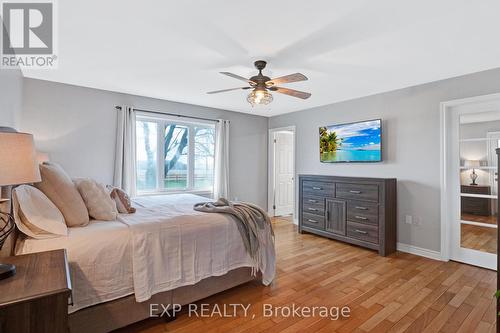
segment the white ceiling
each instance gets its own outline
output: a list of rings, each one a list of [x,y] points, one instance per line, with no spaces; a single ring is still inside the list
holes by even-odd
[[[77,1],[58,1],[59,66],[57,70],[23,70],[25,76],[35,78],[152,97],[266,116],[276,115],[492,68],[500,67],[500,1],[496,0],[342,0],[305,1],[301,0],[247,1],[212,0],[208,1],[113,1],[81,0]],[[273,77],[299,72],[309,77],[309,81],[289,84],[285,87],[311,92],[312,96],[308,101],[274,93],[275,101],[269,105],[252,108],[246,101],[247,91],[235,91],[207,96],[208,91],[242,86],[240,81],[221,75],[218,71],[228,71],[248,77],[256,73],[252,62],[258,59],[268,60],[267,75]]]

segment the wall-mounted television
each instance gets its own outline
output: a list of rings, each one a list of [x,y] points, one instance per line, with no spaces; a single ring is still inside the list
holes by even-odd
[[[324,163],[368,162],[378,162],[382,161],[382,140],[381,119],[350,123],[333,125],[321,127],[319,129],[320,161]]]

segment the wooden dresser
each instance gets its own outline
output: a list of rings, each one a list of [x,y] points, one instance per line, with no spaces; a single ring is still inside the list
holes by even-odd
[[[299,175],[299,232],[308,232],[372,249],[377,250],[381,256],[385,256],[396,251],[396,244],[397,204],[396,191],[397,183],[395,179],[364,178],[310,175]]]
[[[483,216],[487,216],[491,215],[491,200],[487,198],[467,197],[461,197],[461,212],[464,213],[479,215]],[[468,194],[476,194],[489,195],[491,194],[491,190],[490,186],[485,186],[475,185],[477,186],[469,185],[461,185],[461,193]]]

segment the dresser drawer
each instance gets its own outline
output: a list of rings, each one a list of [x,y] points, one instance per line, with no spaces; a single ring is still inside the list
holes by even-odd
[[[362,200],[378,202],[378,198],[379,190],[378,185],[364,184],[336,183],[336,197],[339,198],[347,199]]]
[[[489,195],[491,191],[490,187],[488,186],[475,186],[461,185],[461,193],[476,194],[482,194]]]
[[[335,187],[334,183],[321,182],[307,181],[303,181],[302,185],[302,189],[304,193],[304,196],[319,196],[334,197],[335,193]]]
[[[325,210],[325,198],[319,197],[308,196],[303,198],[302,205],[303,212],[318,215],[324,216]]]
[[[303,212],[302,217],[302,224],[306,226],[318,229],[324,230],[325,223],[325,219],[324,216],[321,216],[307,213]]]
[[[378,244],[378,227],[354,222],[347,221],[347,236],[350,237],[361,240],[373,243]]]
[[[491,213],[491,200],[487,198],[464,197],[461,197],[461,212],[466,213],[485,216],[489,216]]]
[[[324,211],[324,206],[307,204],[308,203],[303,203],[303,212],[317,215],[324,216],[325,210]]]
[[[378,204],[369,202],[349,200],[347,203],[347,219],[351,221],[365,224],[378,225],[379,211]]]
[[[316,205],[317,205],[323,208],[324,210],[325,204],[325,198],[323,197],[318,197],[306,194],[303,197],[303,204]]]

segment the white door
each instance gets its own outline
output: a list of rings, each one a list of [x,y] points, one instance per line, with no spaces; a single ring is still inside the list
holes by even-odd
[[[274,132],[274,216],[291,215],[294,209],[294,136],[293,132],[289,131]]]
[[[447,218],[450,246],[450,259],[469,264],[496,270],[497,252],[497,213],[496,209],[498,197],[496,188],[497,182],[494,176],[497,171],[496,152],[493,156],[494,149],[498,148],[499,139],[497,135],[492,135],[491,132],[500,131],[500,99],[496,100],[479,101],[475,103],[468,102],[450,107],[445,118],[446,128],[444,166],[446,200],[449,204],[445,205]]]

